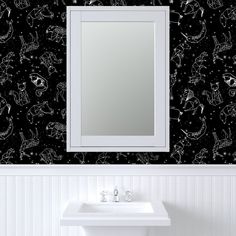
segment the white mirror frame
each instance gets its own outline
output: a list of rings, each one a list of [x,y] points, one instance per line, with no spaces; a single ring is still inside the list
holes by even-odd
[[[67,151],[70,152],[169,152],[169,7],[165,6],[159,7],[154,6],[142,7],[87,7],[69,6],[67,9]],[[82,136],[81,131],[81,41],[81,22],[91,21],[95,22],[106,21],[112,22],[116,21],[131,22],[129,21],[154,22],[154,113],[154,136]]]

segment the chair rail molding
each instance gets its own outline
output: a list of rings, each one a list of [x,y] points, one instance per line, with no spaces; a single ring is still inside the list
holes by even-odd
[[[39,176],[43,175],[48,176],[82,176],[80,175],[89,176],[95,176],[99,175],[104,176],[112,176],[116,175],[135,176],[141,175],[148,176],[202,176],[236,176],[236,165],[0,165],[0,176],[9,176],[7,175],[18,176],[20,175],[25,176]]]

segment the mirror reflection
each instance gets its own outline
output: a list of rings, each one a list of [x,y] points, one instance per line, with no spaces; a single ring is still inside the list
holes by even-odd
[[[154,24],[151,22],[82,22],[82,43],[82,69],[81,73],[82,79],[82,135],[154,135]]]

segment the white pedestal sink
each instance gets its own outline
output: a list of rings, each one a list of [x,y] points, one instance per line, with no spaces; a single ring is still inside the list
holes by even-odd
[[[148,236],[148,227],[170,226],[170,220],[166,211],[163,204],[160,202],[150,203],[152,202],[138,202],[98,203],[88,202],[71,201],[67,205],[62,215],[61,220],[61,225],[66,226],[82,226],[85,232],[86,236]]]

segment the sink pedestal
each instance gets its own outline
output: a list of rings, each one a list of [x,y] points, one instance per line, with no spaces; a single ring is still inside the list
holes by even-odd
[[[145,227],[117,227],[113,226],[115,227],[81,227],[84,229],[85,235],[86,236],[148,236],[148,229]]]

